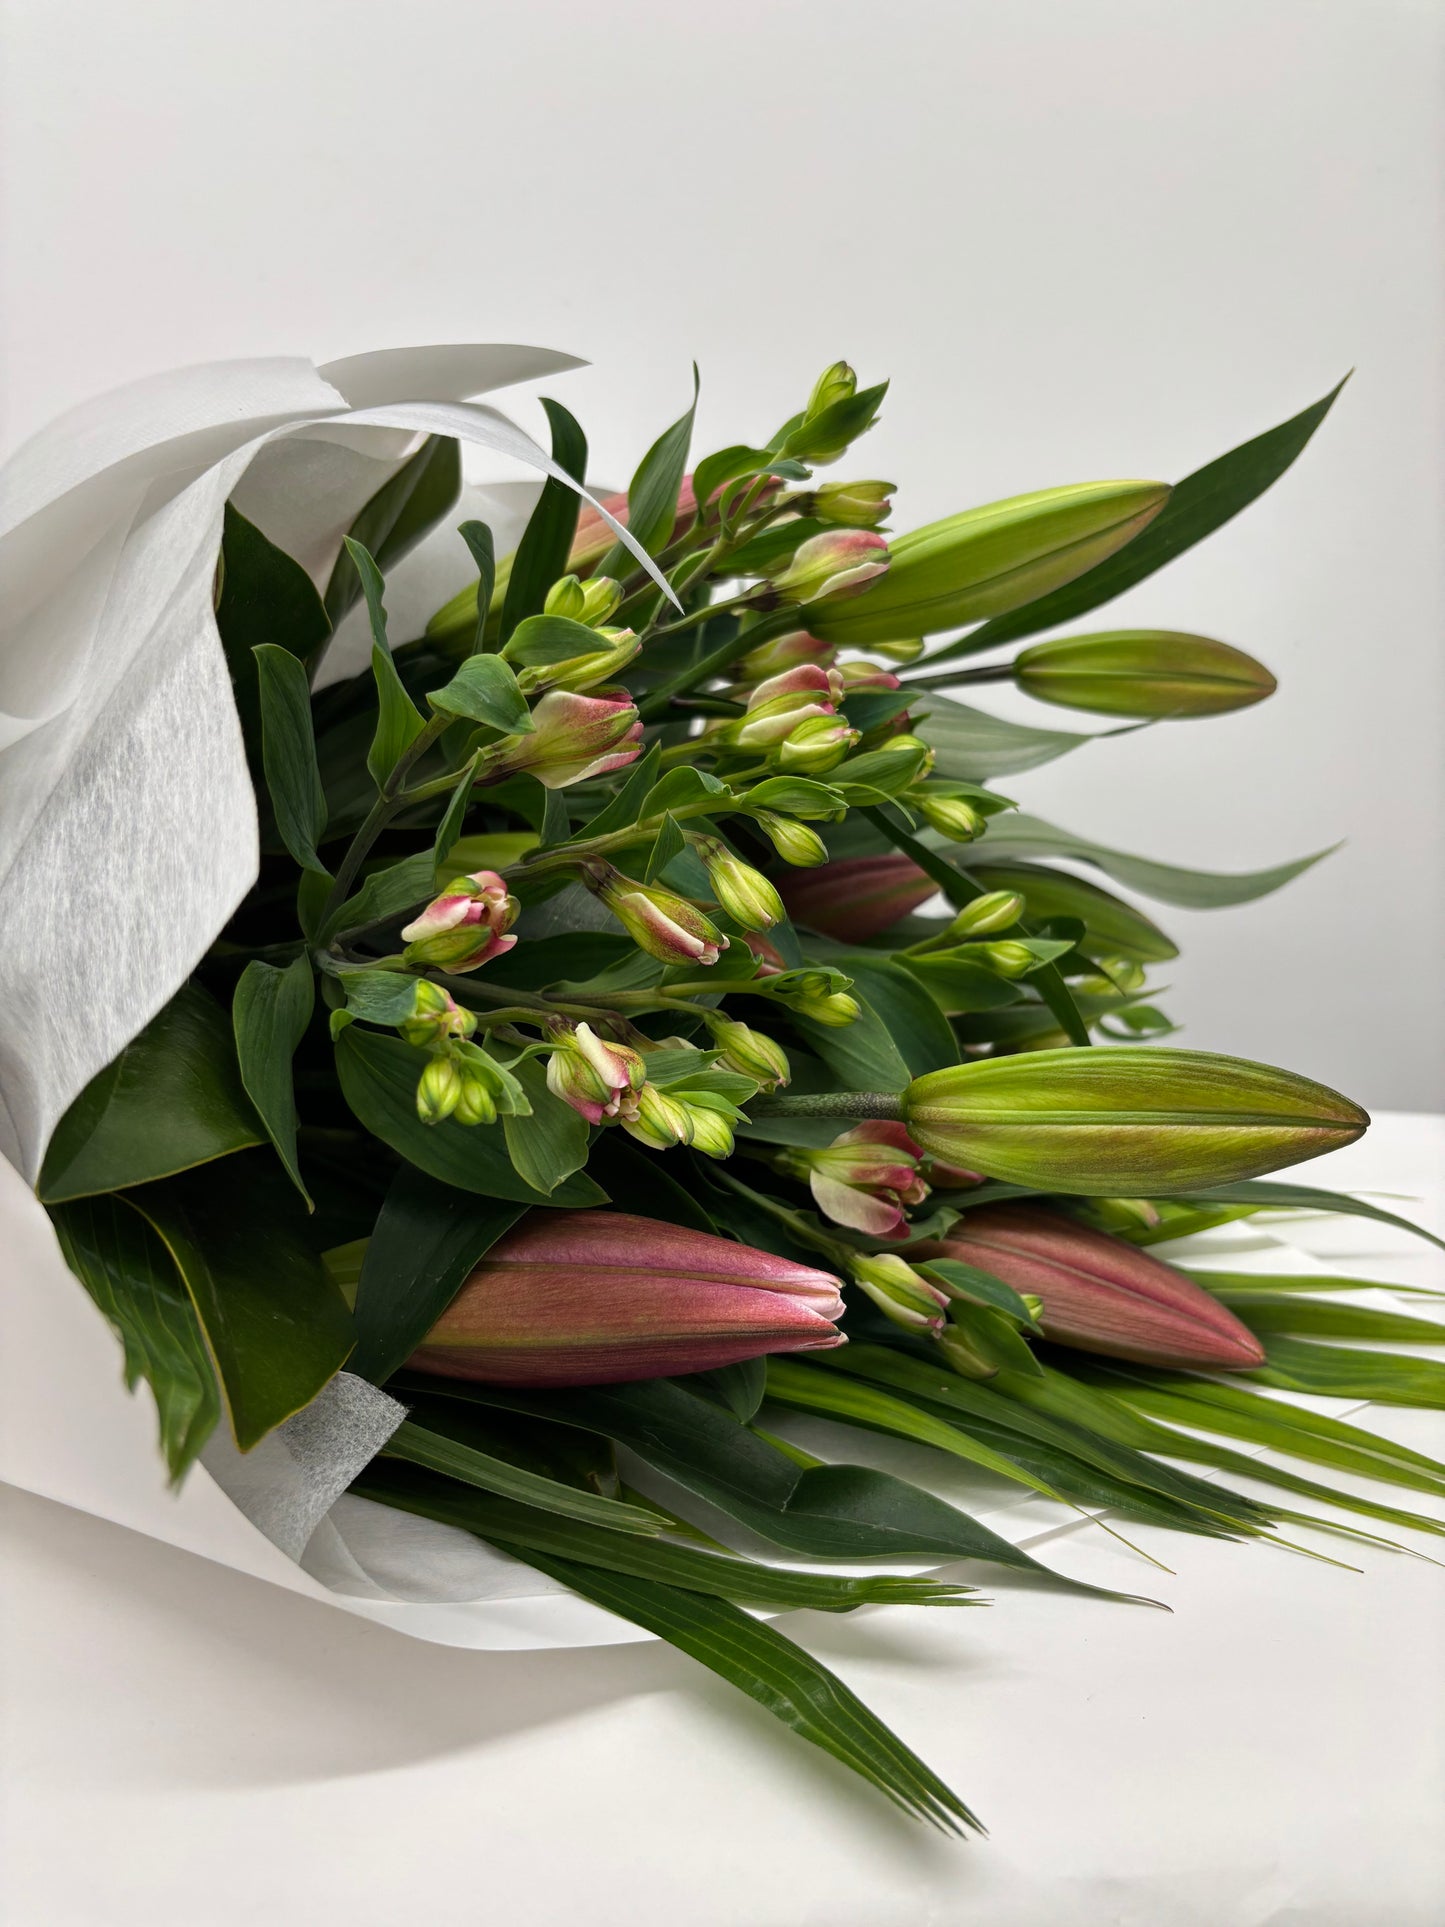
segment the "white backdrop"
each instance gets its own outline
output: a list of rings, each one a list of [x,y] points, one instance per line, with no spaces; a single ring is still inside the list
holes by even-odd
[[[1257,1054],[1335,1082],[1373,1106],[1432,1107],[1441,1101],[1442,484],[1440,66],[1445,10],[1422,0],[900,0],[534,1],[248,0],[243,10],[176,0],[4,0],[0,111],[0,383],[5,448],[83,395],[173,363],[282,351],[334,357],[397,341],[511,339],[552,344],[593,358],[561,391],[589,428],[596,476],[625,479],[642,445],[685,404],[691,356],[705,374],[699,438],[711,444],[769,430],[837,353],[896,386],[855,472],[904,477],[901,523],[1035,486],[1115,474],[1175,477],[1314,400],[1353,365],[1356,378],[1298,468],[1244,518],[1096,619],[1213,632],[1262,656],[1283,681],[1269,705],[1216,723],[1147,731],[1014,781],[1027,808],[1148,854],[1227,869],[1273,862],[1348,835],[1347,849],[1276,898],[1243,910],[1162,917],[1186,949],[1169,1003],[1193,1045]]]

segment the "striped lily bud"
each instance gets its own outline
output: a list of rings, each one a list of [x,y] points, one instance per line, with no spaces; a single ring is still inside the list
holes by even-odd
[[[408,1044],[421,1047],[451,1038],[466,1038],[471,1036],[477,1026],[474,1014],[458,1005],[448,992],[429,980],[418,978],[415,983],[412,1014],[398,1025],[400,1034]]]
[[[901,684],[898,676],[874,663],[863,659],[856,659],[842,664],[839,672],[844,694],[873,690],[888,692],[899,688]]]
[[[1210,638],[1178,631],[1120,630],[1089,635],[1057,638],[1025,649],[1013,664],[1014,681],[1027,693],[1045,702],[1113,716],[1147,718],[1210,716],[1256,704],[1276,691],[1276,680],[1264,666],[1240,650]]]
[[[954,841],[965,842],[976,840],[985,830],[988,821],[977,808],[964,798],[937,794],[921,789],[908,792],[905,799],[935,830]]]
[[[853,1258],[849,1263],[853,1280],[891,1321],[907,1330],[937,1337],[944,1329],[948,1300],[945,1294],[926,1280],[900,1257],[894,1254],[877,1254]]]
[[[860,1016],[861,1006],[843,988],[851,981],[839,972],[825,969],[800,969],[781,972],[775,976],[771,988],[785,1006],[801,1016],[828,1027],[844,1027]]]
[[[416,1094],[416,1106],[419,1117],[424,1124],[433,1125],[440,1123],[455,1112],[463,1094],[463,1082],[460,1071],[451,1056],[440,1054],[430,1058],[420,1074]]]

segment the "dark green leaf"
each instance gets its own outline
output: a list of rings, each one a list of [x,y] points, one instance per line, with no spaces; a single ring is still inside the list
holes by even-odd
[[[1300,1339],[1271,1336],[1265,1339],[1266,1366],[1248,1375],[1258,1383],[1296,1392],[1439,1409],[1445,1408],[1445,1363],[1396,1354],[1314,1343]]]
[[[459,525],[459,531],[466,543],[478,567],[477,604],[478,619],[471,647],[473,653],[481,652],[485,646],[485,632],[496,579],[496,562],[493,536],[490,527],[479,520],[469,520]]]
[[[327,825],[327,808],[318,766],[312,726],[310,694],[306,671],[299,659],[280,645],[266,644],[253,649],[258,681],[264,775],[278,829],[290,853],[303,868],[324,875],[329,874],[316,849]]]
[[[1389,1225],[1411,1233],[1445,1249],[1445,1240],[1405,1218],[1350,1195],[1320,1188],[1266,1179],[1245,1181],[1184,1195],[1180,1201],[1189,1204],[1249,1205],[1259,1210],[1298,1210],[1358,1216]]]
[[[1177,946],[1141,912],[1091,882],[1063,871],[1025,863],[996,863],[987,860],[970,863],[970,876],[984,890],[1016,890],[1027,897],[1027,914],[1035,918],[1062,916],[1078,918],[1085,926],[1084,948],[1091,955],[1112,955],[1148,962],[1168,961],[1179,954]]]
[[[476,769],[475,756],[462,770],[437,830],[433,848],[434,869],[439,872],[446,864],[459,839],[470,801],[472,784]]]
[[[424,719],[400,680],[388,639],[386,614],[383,601],[384,581],[375,560],[361,544],[348,535],[344,542],[366,600],[373,638],[371,661],[378,699],[378,718],[374,737],[367,759],[367,767],[379,789],[384,786],[402,755],[424,726]]]
[[[882,1019],[866,1000],[859,997],[860,1014],[851,1024],[839,1027],[827,1027],[792,1013],[791,1022],[812,1051],[830,1068],[844,1089],[872,1091],[901,1091],[910,1081],[910,1069]]]
[[[1274,1333],[1393,1343],[1428,1343],[1445,1345],[1445,1322],[1340,1302],[1317,1303],[1288,1293],[1275,1296],[1251,1293],[1239,1295],[1221,1294],[1245,1324],[1258,1335]]]
[[[766,1367],[764,1358],[756,1358],[691,1376],[688,1386],[715,1398],[743,1424],[750,1423],[758,1412],[766,1392]]]
[[[587,1163],[589,1134],[587,1123],[575,1110],[549,1090],[542,1065],[534,1058],[519,1062],[512,1073],[521,1084],[532,1107],[530,1114],[509,1115],[502,1119],[508,1153],[518,1175],[535,1190],[549,1194]]]
[[[686,839],[675,818],[669,812],[664,819],[648,857],[642,880],[649,883],[657,878],[670,862],[687,848]]]
[[[620,789],[608,804],[577,833],[587,839],[609,834],[628,827],[638,820],[642,803],[654,787],[661,756],[661,743],[654,742],[631,771]]]
[[[311,1208],[311,1201],[297,1164],[297,1116],[292,1077],[292,1058],[310,1022],[315,1000],[315,982],[309,957],[303,954],[282,970],[257,959],[248,964],[237,985],[231,1010],[241,1080],[289,1176]]]
[[[392,919],[431,896],[434,892],[436,864],[433,850],[425,850],[367,876],[358,892],[338,906],[323,926],[320,935],[321,941],[329,942],[338,932],[356,930]]]
[[[306,665],[323,649],[332,631],[320,597],[306,571],[228,503],[224,511],[220,597],[216,609],[216,621],[230,674],[253,772],[260,767],[261,722],[257,668],[252,652],[259,645],[281,646]]]
[[[554,847],[569,840],[571,832],[570,810],[562,790],[543,789],[543,807],[540,846],[544,848]]]
[[[496,655],[474,654],[464,660],[451,680],[438,690],[430,692],[427,700],[433,709],[464,717],[508,734],[530,734],[534,727],[528,705],[520,690],[510,663]]]
[[[954,1296],[964,1298],[1003,1311],[1026,1325],[1032,1326],[1034,1322],[1022,1297],[1008,1285],[993,1275],[974,1266],[950,1259],[936,1259],[916,1266],[920,1271]]]
[[[651,1512],[542,1475],[482,1449],[462,1437],[454,1437],[405,1421],[386,1443],[385,1457],[403,1460],[529,1508],[618,1533],[657,1536],[662,1521]],[[454,1401],[449,1410],[461,1414],[464,1428],[467,1416]]]
[[[229,1017],[206,992],[187,984],[82,1092],[61,1119],[50,1142],[36,1189],[46,1203],[142,1184],[264,1142],[265,1134],[242,1084]]]
[[[505,643],[522,620],[540,613],[551,585],[564,575],[579,516],[580,498],[575,490],[553,476],[546,481],[512,563],[502,612],[501,639]],[[542,404],[550,422],[553,460],[580,484],[584,481],[588,451],[584,432],[568,410],[557,402],[544,398]]]
[[[676,522],[678,500],[685,471],[699,389],[697,370],[694,366],[694,396],[690,408],[656,440],[639,465],[629,486],[627,528],[634,539],[650,556],[655,556],[666,546]],[[634,566],[630,552],[619,542],[602,558],[597,574],[624,578]]]
[[[975,781],[1015,774],[1044,765],[1095,739],[1095,734],[1019,725],[947,698],[929,695],[927,712],[917,724],[917,733],[936,750],[936,773],[946,778]]]
[[[460,444],[453,438],[432,436],[367,502],[352,524],[348,535],[372,555],[382,572],[399,562],[449,510],[457,499],[461,484]],[[334,628],[360,597],[363,589],[349,547],[344,547],[334,567],[324,597],[325,608]]]

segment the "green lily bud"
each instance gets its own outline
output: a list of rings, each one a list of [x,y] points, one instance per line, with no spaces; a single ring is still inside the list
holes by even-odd
[[[416,1092],[416,1105],[418,1114],[423,1124],[434,1125],[440,1123],[456,1111],[463,1095],[464,1085],[460,1071],[449,1055],[436,1055],[429,1060],[421,1073]]]
[[[989,935],[1011,927],[1025,912],[1025,898],[1017,891],[993,890],[975,899],[958,912],[946,932],[947,936],[960,938]]]
[[[1018,978],[1037,967],[1039,960],[1024,944],[1015,941],[1004,940],[976,945],[972,952],[989,965],[997,974],[1009,979]]]
[[[545,614],[580,622],[585,604],[585,594],[582,583],[576,575],[566,575],[553,584],[546,596],[544,607]]]
[[[1051,640],[1025,649],[1012,665],[1016,685],[1040,700],[1077,709],[1123,717],[1156,718],[1223,714],[1259,702],[1274,692],[1277,682],[1266,668],[1244,652],[1206,637],[1178,631],[1123,630]]]
[[[816,867],[827,862],[829,853],[826,845],[817,832],[795,819],[759,809],[752,818],[769,838],[778,854],[783,860],[796,867]]]
[[[772,979],[772,988],[784,1004],[799,1015],[828,1027],[845,1027],[861,1015],[861,1005],[840,986],[850,981],[839,973],[825,970],[795,970],[781,973]]]
[[[1139,480],[1074,485],[1023,495],[964,512],[890,540],[888,572],[843,603],[815,603],[808,608],[802,625],[827,641],[858,647],[881,646],[901,634],[930,634],[1012,610],[1074,579],[1125,545],[1161,511],[1171,492],[1167,484]]]
[[[805,419],[811,419],[836,403],[850,398],[856,393],[857,385],[856,373],[844,359],[829,365],[814,384],[805,411]]]
[[[1343,1095],[1292,1073],[1232,1057],[1170,1048],[1127,1046],[1044,1050],[968,1063],[916,1078],[903,1095],[902,1121],[926,1152],[993,1177],[1065,1193],[1109,1195],[1165,1195],[1248,1179],[1354,1141],[1368,1125],[1368,1114]]]
[[[931,794],[925,790],[908,792],[904,800],[918,811],[935,830],[955,841],[970,842],[982,835],[986,827],[986,819],[967,799]]]
[[[786,919],[786,912],[776,889],[762,873],[736,856],[717,838],[700,836],[693,839],[693,846],[702,859],[719,906],[745,930],[763,931]]]
[[[721,1063],[726,1068],[755,1079],[762,1090],[771,1091],[788,1084],[792,1072],[785,1052],[771,1037],[735,1020],[720,1016],[707,1019],[709,1031],[714,1042],[721,1050]]]
[[[814,492],[807,510],[823,521],[850,527],[876,528],[887,519],[892,507],[891,497],[896,484],[884,481],[826,482]]]

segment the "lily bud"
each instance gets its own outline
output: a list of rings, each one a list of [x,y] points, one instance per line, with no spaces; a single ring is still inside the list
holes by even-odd
[[[647,885],[625,877],[609,865],[593,862],[584,869],[583,881],[598,895],[643,951],[665,963],[694,963],[711,966],[728,946],[728,939],[691,901],[658,886]]]
[[[1069,582],[1125,545],[1162,510],[1171,490],[1163,483],[1126,481],[1083,484],[1022,495],[958,514],[892,539],[887,579],[867,584],[854,601],[810,608],[806,625],[823,639],[850,646],[880,645],[901,634],[929,634],[1009,611]]]
[[[780,892],[791,918],[841,943],[861,943],[885,930],[937,893],[937,885],[906,856],[892,853],[829,862],[805,875],[780,878]]]
[[[1139,911],[1094,884],[1064,872],[1032,864],[996,864],[985,861],[969,866],[976,880],[987,887],[1024,892],[1030,913],[1041,918],[1060,916],[1075,917],[1086,925],[1086,947],[1090,956],[1105,951],[1145,961],[1167,961],[1179,955],[1176,945]]]
[[[449,993],[429,980],[418,978],[415,983],[412,1014],[398,1026],[401,1035],[408,1044],[419,1047],[441,1042],[446,1038],[470,1038],[476,1027],[476,1016],[456,1003]]]
[[[969,1264],[1038,1299],[1040,1330],[1053,1342],[1146,1365],[1183,1370],[1247,1370],[1264,1363],[1264,1352],[1257,1339],[1220,1301],[1177,1270],[1122,1239],[1031,1204],[1009,1203],[972,1209],[945,1239],[920,1250],[920,1254]]]
[[[906,799],[935,830],[955,841],[966,842],[976,840],[986,830],[987,820],[976,807],[963,798],[934,794],[923,789],[909,793]]]
[[[463,1094],[463,1080],[458,1068],[449,1055],[438,1055],[431,1057],[420,1074],[416,1093],[416,1109],[423,1124],[434,1125],[443,1121],[456,1110]]]
[[[549,1090],[579,1113],[590,1126],[635,1116],[646,1077],[645,1062],[638,1051],[600,1039],[585,1021],[557,1034],[557,1046],[547,1058],[546,1079]]]
[[[974,899],[961,909],[947,928],[946,935],[958,938],[984,936],[1012,927],[1025,912],[1025,899],[1018,891],[994,890]]]
[[[895,485],[884,481],[827,482],[815,491],[807,510],[821,520],[850,527],[876,529],[890,514],[892,506],[891,498]]]
[[[836,1346],[844,1342],[834,1323],[843,1311],[835,1277],[714,1235],[612,1211],[567,1212],[536,1210],[486,1255],[408,1362],[412,1369],[454,1378],[540,1389],[603,1384],[701,1372],[760,1356]]]
[[[907,1237],[906,1208],[923,1202],[930,1192],[920,1173],[920,1150],[901,1123],[872,1119],[843,1133],[825,1148],[788,1147],[774,1154],[775,1167],[786,1174],[807,1182],[818,1210],[828,1219],[878,1239],[895,1240]]]
[[[775,637],[744,655],[736,667],[740,680],[744,685],[760,682],[779,673],[801,665],[814,665],[821,668],[830,666],[836,654],[834,647],[821,641],[801,629]]]
[[[1269,671],[1249,655],[1222,642],[1181,631],[1124,630],[1051,640],[1025,649],[1012,666],[1017,685],[1038,699],[1063,706],[1115,716],[1145,718],[1212,716],[1249,706],[1271,695],[1278,685]]]
[[[624,1131],[649,1148],[664,1151],[692,1142],[692,1128],[689,1112],[684,1104],[652,1084],[646,1082],[637,1094],[635,1109],[622,1119]]]
[[[474,970],[513,947],[518,939],[507,934],[519,913],[519,904],[508,892],[504,880],[495,871],[482,871],[455,879],[400,934],[407,944],[402,957],[410,965],[432,965],[455,975]]]
[[[852,1258],[850,1267],[854,1281],[890,1320],[904,1329],[936,1336],[943,1331],[948,1300],[945,1294],[926,1280],[895,1253]]]
[[[795,819],[764,810],[756,810],[753,819],[769,838],[778,855],[793,866],[812,867],[826,863],[828,859],[827,846],[817,832]]]
[[[786,913],[775,887],[762,873],[736,856],[717,838],[700,836],[693,839],[693,845],[704,862],[713,891],[722,910],[744,929],[765,930],[786,919]]]
[[[820,775],[836,767],[860,740],[861,733],[839,716],[812,716],[798,724],[777,748],[777,759],[782,772],[801,775]]]
[[[887,540],[870,530],[827,530],[802,541],[785,569],[770,579],[770,588],[785,603],[821,604],[857,595],[890,568],[890,552]]]
[[[1043,1050],[953,1066],[915,1079],[903,1095],[903,1121],[923,1150],[999,1178],[1070,1194],[1167,1195],[1250,1178],[1348,1144],[1368,1127],[1368,1114],[1341,1094],[1294,1074],[1232,1057],[1165,1047],[1113,1046]]]
[[[790,1082],[791,1070],[786,1053],[771,1037],[735,1020],[720,1016],[707,1019],[710,1035],[722,1054],[720,1060],[723,1067],[754,1079],[763,1090],[770,1092]]]
[[[504,737],[484,750],[478,780],[491,783],[521,772],[529,773],[551,791],[627,765],[639,754],[642,726],[636,709],[628,698],[591,696],[555,689],[542,697],[532,712],[533,730],[529,734]]]

